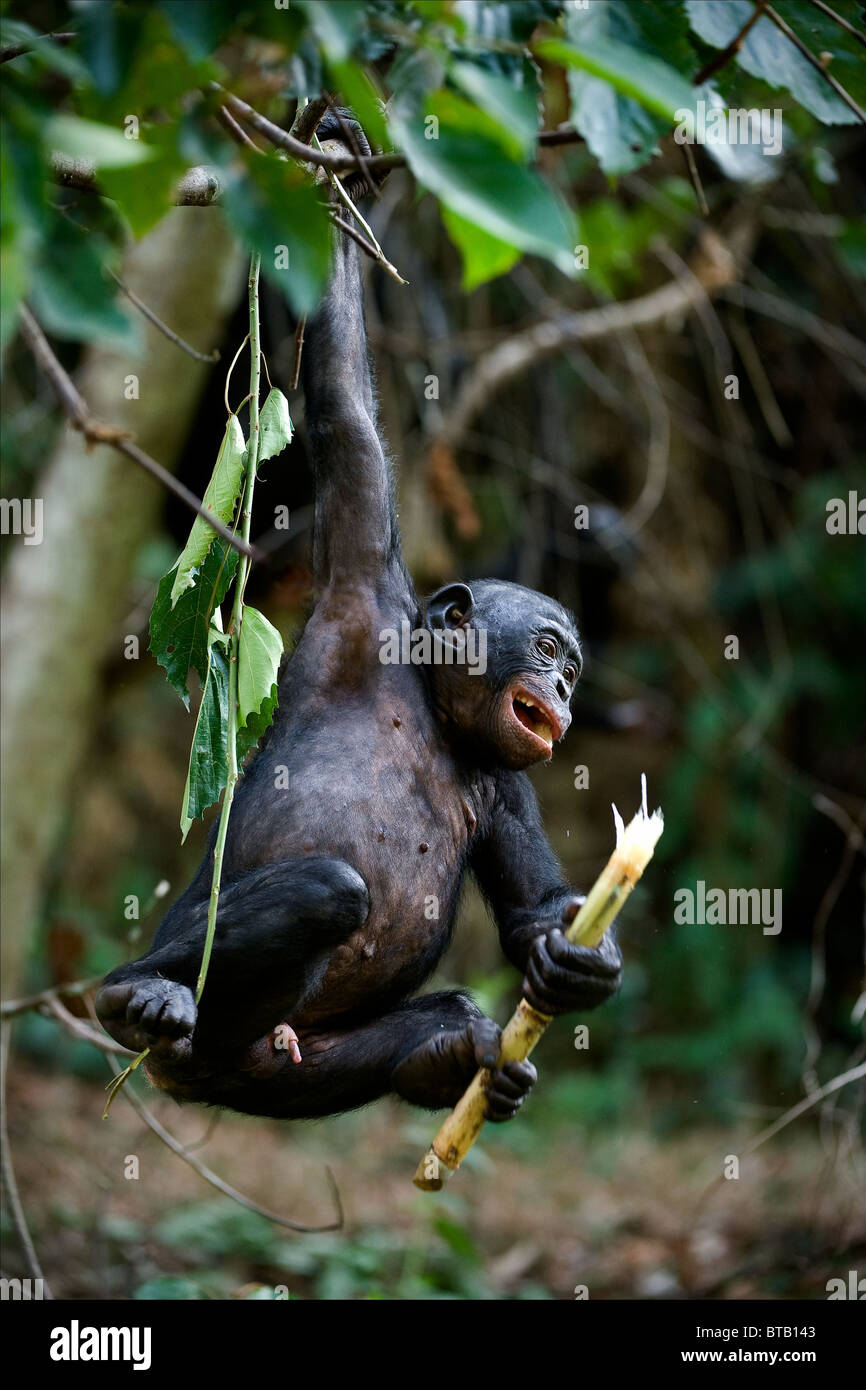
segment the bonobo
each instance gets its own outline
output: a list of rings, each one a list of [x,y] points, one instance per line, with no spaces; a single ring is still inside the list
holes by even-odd
[[[389,468],[377,430],[356,245],[342,236],[324,299],[306,329],[302,378],[316,488],[313,568],[318,602],[280,679],[276,722],[238,787],[228,829],[213,955],[199,1010],[192,997],[205,939],[214,840],[192,884],[167,913],[146,956],[111,972],[97,996],[97,1013],[111,1036],[131,1049],[151,1048],[146,1068],[153,1082],[174,1095],[257,1115],[297,1118],[341,1113],[390,1093],[430,1110],[455,1104],[479,1065],[491,1069],[486,1098],[491,1121],[513,1117],[537,1076],[531,1062],[497,1064],[500,1029],[460,990],[416,995],[449,946],[464,872],[473,871],[495,916],[504,953],[523,975],[522,991],[533,1006],[549,1015],[595,1007],[618,989],[622,962],[610,935],[597,950],[572,946],[561,929],[575,911],[575,897],[545,836],[526,768],[547,760],[570,723],[569,705],[582,662],[574,620],[559,603],[516,584],[490,580],[450,584],[422,603],[402,559]],[[425,662],[383,660],[386,633],[407,631],[426,632],[432,659]],[[321,138],[339,138],[341,128],[327,116]]]

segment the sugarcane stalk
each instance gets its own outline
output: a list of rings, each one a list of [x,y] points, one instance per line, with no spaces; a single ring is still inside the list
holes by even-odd
[[[642,776],[642,806],[626,828],[614,806],[617,846],[580,909],[569,923],[567,908],[563,920],[567,938],[574,944],[596,947],[644,871],[663,829],[663,818],[660,809],[649,816],[646,799],[646,779]],[[485,1089],[491,1070],[483,1068],[478,1071],[461,1099],[443,1124],[417,1168],[413,1181],[423,1191],[438,1191],[457,1168],[478,1137],[484,1124],[486,1104]],[[551,1017],[536,1010],[523,997],[502,1034],[497,1068],[509,1061],[523,1061],[529,1056],[551,1021]]]

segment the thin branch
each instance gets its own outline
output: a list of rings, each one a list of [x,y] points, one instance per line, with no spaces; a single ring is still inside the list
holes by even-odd
[[[53,32],[38,36],[31,40],[13,45],[8,45],[0,50],[0,64],[10,61],[26,53],[36,50],[47,41],[53,42],[64,45],[75,39],[78,34],[71,32]]]
[[[336,1212],[336,1220],[324,1225],[307,1225],[294,1222],[264,1207],[247,1197],[225,1181],[198,1159],[169,1132],[144,1104],[130,1087],[125,1087],[124,1096],[142,1120],[161,1140],[168,1148],[186,1163],[203,1179],[223,1194],[244,1207],[285,1228],[302,1233],[318,1233],[341,1229],[344,1224],[344,1215],[338,1189],[330,1169],[326,1165],[325,1169]],[[120,1074],[117,1065],[109,1058],[109,1063],[116,1078]]]
[[[307,320],[306,315],[299,319],[296,330],[295,341],[295,352],[294,365],[291,386],[291,390],[296,390],[299,384],[300,370],[303,350],[305,329]]]
[[[0,1018],[10,1018],[28,1011],[40,1009],[42,1005],[49,1004],[54,1000],[61,997],[78,997],[99,987],[102,982],[102,976],[92,978],[48,988],[22,999],[3,1001],[0,1005]]]
[[[326,170],[328,180],[351,215],[366,234],[367,243],[360,242],[389,275],[404,286],[407,282],[387,259],[374,233],[335,173]],[[336,222],[340,221],[333,206],[330,213]],[[313,136],[316,146],[321,148],[317,137]],[[340,223],[345,228],[345,224]]]
[[[707,296],[716,293],[736,280],[738,272],[736,257],[716,236],[705,233],[702,250],[697,268],[642,297],[622,303],[613,303],[589,310],[566,313],[542,321],[502,342],[479,360],[460,388],[454,407],[444,416],[433,443],[454,447],[462,437],[473,418],[506,383],[529,368],[578,342],[588,342],[659,323],[672,316],[679,316],[701,305]]]
[[[218,119],[234,140],[241,146],[258,154],[263,152],[259,148],[243,129],[225,105],[221,105],[216,112]]]
[[[821,0],[809,0],[813,7],[825,14],[834,22],[866,47],[866,36],[859,31],[847,20],[836,12]]]
[[[335,116],[341,129],[346,144],[358,160],[360,170],[363,175],[369,192],[376,198],[380,197],[379,187],[369,171],[368,158],[360,148],[356,133],[348,124],[338,107],[333,106]],[[329,99],[333,105],[333,98]]]
[[[344,154],[325,152],[302,142],[262,115],[240,98],[227,91],[218,84],[212,83],[210,88],[218,93],[222,101],[231,111],[273,144],[296,158],[335,174],[360,168],[357,158],[348,153]],[[395,152],[371,157],[366,161],[368,170],[377,172],[404,165],[405,157]]]
[[[196,360],[205,363],[214,363],[220,360],[220,354],[217,349],[207,355],[195,349],[172,330],[136,295],[114,271],[108,268],[108,272],[121,290],[129,299],[132,304],[170,341],[183,351]]]
[[[743,1157],[748,1157],[782,1129],[832,1094],[855,1081],[866,1077],[866,1062],[837,1076],[820,1088],[814,1091],[786,1112],[757,1136],[743,1151]]]
[[[43,1298],[52,1299],[53,1295],[44,1275],[32,1240],[18,1188],[13,1165],[7,1123],[6,1073],[11,1032],[11,1022],[6,1018],[0,1025],[0,1095],[0,1165],[10,1211],[31,1276],[42,1281]]]
[[[862,123],[866,126],[866,113],[807,47],[781,16],[768,4],[765,9],[766,15],[797,49],[810,65],[818,72]]]
[[[384,255],[381,248],[368,241],[355,227],[344,221],[332,212],[331,220],[334,225],[344,232],[359,245],[359,247],[399,283],[404,285],[408,283]]]
[[[97,421],[90,414],[87,404],[56,357],[36,320],[28,308],[22,304],[20,311],[21,332],[39,366],[49,379],[73,427],[81,432],[89,443],[108,443],[141,467],[196,514],[201,516],[218,535],[243,555],[256,559],[253,549],[226,527],[204,503],[162,466],[132,442],[123,430]]]
[[[59,999],[55,998],[44,1005],[40,1011],[49,1013],[71,1033],[78,1038],[95,1046],[106,1053],[126,1057],[135,1057],[135,1053],[112,1039],[99,1033],[89,1025],[69,1012]]]
[[[845,330],[827,322],[800,306],[773,294],[741,284],[732,283],[721,288],[722,296],[734,302],[799,330],[830,350],[843,354],[859,364],[866,366],[866,345]]]
[[[292,136],[304,144],[309,144],[331,102],[331,97],[324,93],[309,100],[299,110],[291,129]]]
[[[746,37],[761,16],[766,6],[767,0],[757,0],[756,9],[727,46],[707,62],[705,66],[696,74],[692,80],[693,85],[700,86],[730,61],[740,50]]]
[[[682,148],[689,176],[701,215],[705,218],[709,216],[709,210],[692,147],[689,143],[683,143]]]

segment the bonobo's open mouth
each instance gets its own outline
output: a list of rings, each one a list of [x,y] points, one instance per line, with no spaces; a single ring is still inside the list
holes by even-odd
[[[555,714],[536,696],[530,694],[524,687],[520,686],[511,693],[511,711],[518,722],[532,737],[537,744],[544,745],[548,753],[552,750],[553,743],[561,737],[562,727]]]

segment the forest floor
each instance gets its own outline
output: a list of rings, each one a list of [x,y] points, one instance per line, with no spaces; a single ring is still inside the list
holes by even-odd
[[[412,1175],[436,1128],[435,1119],[386,1102],[335,1120],[291,1125],[181,1107],[151,1092],[147,1101],[166,1127],[194,1149],[195,1157],[260,1204],[300,1223],[324,1223],[333,1216],[325,1165],[333,1170],[345,1210],[345,1227],[327,1235],[298,1235],[251,1214],[215,1191],[149,1131],[121,1096],[102,1122],[103,1091],[95,1082],[18,1065],[9,1080],[9,1124],[16,1174],[38,1253],[56,1298],[269,1297],[278,1285],[293,1298],[572,1299],[583,1285],[590,1298],[826,1298],[826,1282],[866,1263],[866,1219],[862,1199],[862,1150],[846,1155],[826,1153],[810,1122],[795,1124],[741,1165],[739,1179],[712,1184],[728,1155],[742,1149],[764,1122],[743,1121],[736,1132],[698,1127],[659,1137],[639,1121],[584,1135],[577,1117],[572,1125],[533,1127],[527,1110],[507,1133],[491,1131],[441,1195],[420,1194],[412,1187]],[[26,1274],[7,1213],[4,1219],[4,1275]]]

